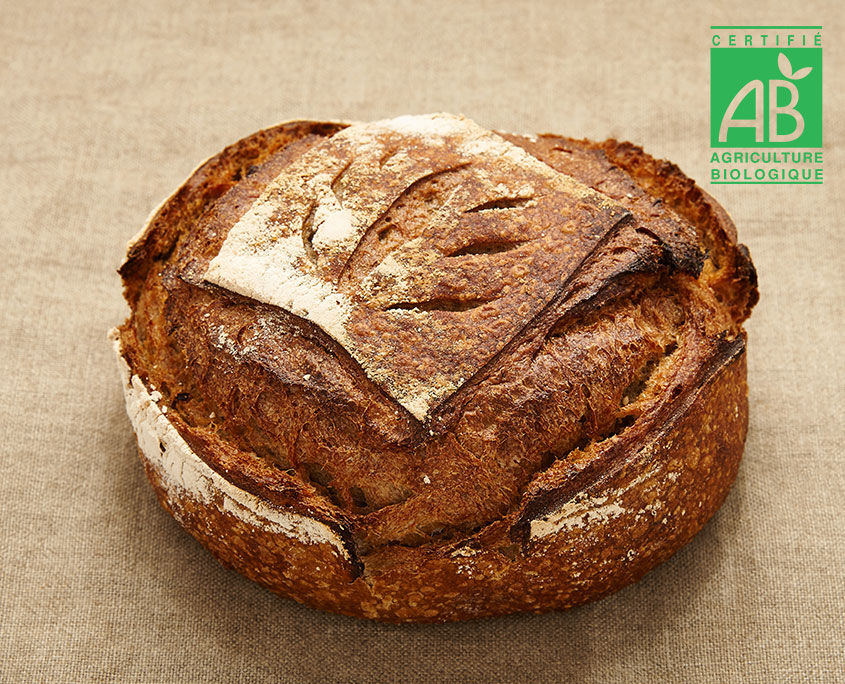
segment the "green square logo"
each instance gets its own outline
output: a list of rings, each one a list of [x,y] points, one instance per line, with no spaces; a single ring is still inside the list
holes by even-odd
[[[711,47],[711,147],[750,148],[761,147],[770,148],[787,147],[822,148],[822,48],[815,47]]]

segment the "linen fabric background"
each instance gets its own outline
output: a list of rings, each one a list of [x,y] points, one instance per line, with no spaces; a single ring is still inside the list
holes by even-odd
[[[108,3],[74,0],[4,1],[0,15],[0,293],[0,679],[4,682],[218,682],[824,682],[845,681],[845,569],[843,393],[843,90],[843,13],[840,2],[719,3],[487,2],[166,2]],[[656,156],[672,159],[730,210],[759,270],[761,300],[748,324],[751,426],[740,475],[724,507],[693,542],[639,583],[603,601],[564,613],[428,626],[390,626],[325,614],[275,596],[219,565],[159,507],[140,467],[106,331],[127,315],[116,270],[127,242],[152,210],[200,161],[254,130],[291,118],[366,120],[435,110],[463,113],[489,128],[636,141]],[[709,28],[710,24],[824,24],[824,186],[714,186],[709,184]]]

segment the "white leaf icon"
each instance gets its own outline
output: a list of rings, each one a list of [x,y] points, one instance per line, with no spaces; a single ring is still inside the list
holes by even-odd
[[[779,53],[778,62],[781,73],[787,78],[793,80],[799,80],[807,76],[812,71],[812,67],[804,67],[793,74],[791,64],[789,60],[784,53]]]
[[[793,78],[791,64],[789,60],[784,53],[779,53],[778,60],[779,67],[781,72],[786,78],[791,79]]]

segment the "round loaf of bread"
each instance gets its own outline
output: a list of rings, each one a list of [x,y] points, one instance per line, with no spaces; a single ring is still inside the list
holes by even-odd
[[[602,597],[636,580],[691,539],[721,505],[737,472],[747,428],[746,339],[742,326],[757,298],[755,270],[726,212],[672,164],[653,159],[633,144],[493,133],[462,117],[436,113],[367,123],[291,122],[250,135],[206,162],[152,216],[119,268],[132,316],[111,334],[120,363],[127,405],[146,472],[163,506],[222,563],[283,596],[326,610],[387,621],[448,621],[526,611],[561,609]]]

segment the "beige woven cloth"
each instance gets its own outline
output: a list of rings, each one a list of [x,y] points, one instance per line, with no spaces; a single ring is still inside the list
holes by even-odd
[[[74,0],[5,0],[0,15],[0,454],[0,682],[102,682],[231,681],[252,682],[845,682],[845,469],[843,339],[845,220],[843,209],[843,12],[837,2],[680,4],[670,11],[637,3],[551,2],[175,2],[99,3]],[[159,508],[136,457],[106,330],[126,316],[115,266],[148,212],[204,158],[258,128],[293,117],[369,119],[439,110],[466,114],[489,128],[631,139],[705,182],[708,176],[709,24],[774,22],[825,25],[825,186],[708,186],[731,212],[760,272],[761,300],[749,324],[751,428],[740,476],[724,508],[693,542],[637,585],[596,604],[563,613],[441,626],[388,626],[324,614],[276,597],[219,565]]]

